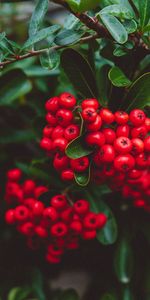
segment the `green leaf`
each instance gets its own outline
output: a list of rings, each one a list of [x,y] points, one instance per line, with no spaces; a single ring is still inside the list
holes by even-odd
[[[0,135],[0,142],[1,144],[18,143],[22,143],[27,141],[34,140],[35,138],[35,133],[30,130],[16,130],[18,131],[11,130],[13,131],[8,134],[5,133],[5,135]]]
[[[38,31],[41,27],[41,25],[43,21],[45,15],[48,9],[48,5],[49,1],[47,0],[38,0],[37,4],[31,18],[29,26],[29,37],[34,36]]]
[[[130,85],[131,83],[131,82],[122,71],[121,69],[115,66],[111,68],[108,74],[108,77],[114,86],[121,87],[125,87]]]
[[[108,65],[104,65],[98,70],[97,75],[97,84],[99,89],[100,103],[103,103],[101,104],[106,105],[108,103],[109,99],[108,95],[109,95],[110,88],[111,84],[109,80],[108,82],[108,73],[110,69],[110,66]]]
[[[128,111],[135,108],[143,108],[148,105],[150,105],[150,72],[144,74],[135,81],[131,86],[122,104],[121,103],[121,108],[124,109],[128,110]]]
[[[128,40],[128,36],[127,32],[125,28],[116,17],[102,13],[103,14],[99,13],[99,15],[104,25],[112,36],[119,44],[123,44]]]
[[[79,13],[89,10],[94,9],[100,2],[100,0],[66,0],[66,1],[69,5],[72,10],[76,12],[81,12]]]
[[[116,17],[122,20],[124,19],[128,19],[129,20],[133,18],[134,16],[134,15],[131,10],[129,10],[126,6],[119,4],[114,4],[112,5],[107,6],[100,11],[101,12],[96,15],[98,16],[104,13],[105,14],[111,15]]]
[[[34,176],[36,178],[40,179],[49,183],[51,182],[51,177],[42,170],[38,168],[34,167],[33,167],[30,165],[24,163],[18,162],[16,162],[16,166],[22,170],[26,175],[30,176]]]
[[[16,100],[20,97],[30,92],[32,88],[32,86],[29,80],[27,80],[26,75],[19,69],[14,69],[16,70],[12,70],[0,77],[0,106],[3,105],[10,105]]]
[[[133,255],[130,243],[128,239],[126,238],[122,238],[118,245],[115,255],[114,264],[115,272],[117,277],[119,281],[125,284],[129,283],[131,279],[132,275],[133,267]]]
[[[40,270],[35,268],[31,271],[30,276],[31,284],[34,295],[36,296],[38,300],[46,300],[46,296],[44,292],[44,284],[43,284],[44,282],[42,274]]]
[[[82,25],[82,24],[78,18],[72,14],[69,14],[65,20],[64,24],[64,28],[68,30],[78,30]]]
[[[134,297],[130,288],[131,287],[125,286],[122,288],[122,292],[121,299],[124,300],[134,300]]]
[[[100,299],[101,300],[117,300],[115,295],[108,293],[104,294]]]
[[[60,25],[55,25],[42,29],[32,36],[30,37],[29,38],[25,43],[22,48],[23,49],[24,49],[28,48],[32,46],[36,43],[44,39],[45,39],[51,35],[52,35],[57,31],[60,29]]]
[[[128,34],[130,34],[136,31],[137,29],[137,25],[136,21],[132,19],[133,20],[126,20],[123,22],[123,26],[124,26]]]
[[[59,300],[80,300],[80,299],[77,293],[74,289],[69,289],[63,292],[62,293],[60,296]]]
[[[113,51],[113,55],[119,57],[127,55],[127,50],[121,46],[119,46]]]
[[[24,300],[28,298],[26,297],[29,297],[31,293],[31,288],[27,287],[15,287],[11,289],[8,295],[8,300]]]
[[[148,0],[140,0],[139,3],[139,8],[140,20],[140,24],[142,30],[148,23],[150,18],[150,1]]]
[[[65,30],[60,31],[57,35],[55,39],[55,43],[58,45],[62,45],[67,46],[65,45],[70,45],[77,42],[81,37],[84,33],[84,32],[80,30],[78,31],[63,29]]]
[[[77,90],[79,94],[80,94],[84,97],[94,97],[94,99],[97,95],[97,90],[96,81],[92,70],[86,59],[78,52],[70,48],[65,50],[64,50],[61,56],[61,64],[64,70],[71,82]]]
[[[83,173],[77,173],[73,174],[75,175],[75,180],[77,184],[83,187],[88,185],[88,184],[90,180],[90,166],[87,171]]]
[[[53,70],[57,68],[59,66],[60,62],[60,56],[58,52],[56,50],[52,49],[48,49],[47,51],[42,53],[40,56],[40,60],[42,67],[48,70]]]
[[[0,33],[0,42],[5,38],[6,34],[7,33],[4,32]]]
[[[92,149],[87,147],[84,142],[84,137],[82,136],[80,136],[78,137],[72,141],[71,141],[67,147],[65,153],[66,151],[66,155],[70,158],[75,159],[80,158],[84,156],[88,155],[94,151]]]

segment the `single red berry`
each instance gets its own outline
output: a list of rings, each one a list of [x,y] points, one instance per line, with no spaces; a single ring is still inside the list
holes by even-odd
[[[35,198],[37,199],[44,193],[48,192],[48,188],[44,186],[39,186],[35,188],[34,193]]]
[[[81,104],[82,110],[88,107],[90,108],[94,108],[96,110],[99,108],[100,104],[97,99],[91,98],[92,99],[87,99],[83,100]]]
[[[25,197],[31,196],[35,193],[34,192],[36,185],[34,181],[32,180],[28,180],[24,181],[22,188],[23,188],[23,192]]]
[[[57,195],[56,195],[52,197],[50,203],[52,206],[53,207],[57,210],[61,210],[66,208],[67,204],[67,200],[65,196],[61,194]]]
[[[123,125],[127,123],[129,119],[129,115],[124,111],[118,111],[116,112],[115,113],[115,120],[119,125]]]
[[[131,111],[129,116],[131,123],[135,126],[139,126],[143,124],[146,118],[145,114],[142,110],[138,109],[135,109]]]
[[[66,181],[70,181],[74,180],[74,171],[73,173],[72,169],[65,169],[67,170],[63,170],[61,174],[61,176],[62,180]]]
[[[19,232],[20,232],[25,235],[28,236],[33,236],[34,232],[34,226],[32,222],[28,221],[29,222],[26,222],[20,226],[19,227]]]
[[[78,172],[84,172],[89,166],[89,160],[87,156],[85,156],[80,158],[74,159],[70,159],[70,165],[73,171]]]
[[[99,160],[99,161],[108,163],[113,161],[115,157],[115,152],[113,146],[109,145],[110,144],[105,144],[105,146],[104,144],[98,152]]]
[[[76,104],[76,98],[71,94],[67,92],[62,93],[59,97],[59,105],[64,108],[71,109],[73,109]]]
[[[60,216],[63,222],[68,223],[70,223],[72,219],[73,212],[73,208],[71,207],[70,207],[66,208],[66,209],[62,211]]]
[[[79,215],[85,215],[89,210],[89,204],[86,200],[82,199],[77,201],[76,201],[73,206],[74,211]]]
[[[59,171],[63,170],[67,168],[69,164],[69,158],[65,155],[61,153],[56,153],[53,161],[53,165],[56,170]]]
[[[148,158],[146,154],[147,153],[139,153],[141,154],[137,155],[136,160],[136,164],[139,169],[143,169],[147,168],[148,162]]]
[[[70,125],[65,129],[64,133],[64,137],[69,141],[73,140],[79,136],[80,131],[79,126],[75,125],[76,124],[72,124]]]
[[[136,179],[140,178],[142,174],[141,170],[135,169],[133,169],[129,171],[128,176],[130,179]]]
[[[25,221],[28,219],[29,215],[29,211],[27,207],[23,205],[20,205],[16,207],[15,210],[15,219],[20,222]]]
[[[97,131],[101,128],[102,122],[101,117],[98,115],[97,114],[95,121],[90,123],[87,123],[86,125],[86,129],[89,131],[93,132]]]
[[[86,107],[88,108],[83,109],[82,113],[82,117],[84,121],[90,123],[95,121],[97,116],[97,113],[95,109],[91,107]]]
[[[114,130],[110,128],[104,128],[102,131],[105,137],[105,140],[106,144],[113,144],[113,143],[116,138],[116,134]]]
[[[73,113],[70,111],[66,109],[59,109],[56,114],[56,118],[59,125],[63,127],[67,127],[71,122],[73,118]]]
[[[78,234],[80,234],[82,231],[82,225],[81,221],[72,221],[70,224],[70,229],[74,232]]]
[[[64,137],[64,129],[59,125],[57,126],[53,129],[52,135],[51,133],[52,140],[56,140],[55,139]]]
[[[35,201],[35,202],[32,209],[33,215],[37,217],[42,215],[44,210],[44,204],[40,201]]]
[[[135,162],[135,160],[133,156],[129,154],[124,155],[126,154],[122,155],[120,155],[115,158],[114,162],[114,166],[116,170],[123,172],[127,172],[133,168],[134,168]]]
[[[97,220],[97,216],[96,214],[92,212],[88,212],[84,218],[83,221],[84,228],[86,228],[88,230],[96,230],[98,225]]]
[[[115,140],[114,145],[114,149],[119,153],[120,153],[124,154],[130,152],[132,148],[132,143],[130,139],[126,137],[119,137]]]
[[[36,199],[32,198],[26,198],[24,202],[24,205],[28,208],[30,209],[28,210],[32,210],[36,201]]]
[[[114,122],[115,118],[113,113],[109,110],[105,108],[104,108],[100,110],[100,115],[102,119],[103,122],[107,124],[110,124]]]
[[[144,143],[144,149],[146,152],[150,152],[150,136],[149,136],[145,138]]]
[[[49,207],[45,208],[43,212],[43,216],[44,220],[47,220],[45,221],[49,223],[53,222],[56,222],[58,218],[58,214],[55,208],[53,207]]]
[[[105,164],[104,167],[103,172],[104,176],[108,177],[112,177],[115,173],[115,170],[113,164],[112,163],[110,164]]]
[[[59,256],[54,256],[49,253],[47,253],[45,258],[48,263],[52,264],[56,264],[60,263],[61,259]]]
[[[49,244],[47,248],[47,252],[52,255],[58,257],[56,256],[61,256],[63,253],[64,252],[62,248],[54,245],[55,244]]]
[[[132,149],[131,153],[134,155],[136,155],[143,152],[144,150],[144,144],[142,140],[138,138],[135,138],[131,140],[132,144]]]
[[[59,138],[55,139],[52,143],[52,148],[54,152],[61,151],[61,152],[65,152],[65,150],[68,144],[68,141],[64,138]]]
[[[119,136],[125,137],[129,137],[130,128],[129,125],[126,124],[124,125],[117,126],[116,131],[116,133],[117,137],[121,137]]]
[[[145,120],[144,124],[149,132],[150,130],[150,118],[147,117]]]
[[[145,200],[141,199],[137,199],[135,200],[134,201],[134,206],[140,208],[145,206]]]
[[[52,113],[54,113],[58,110],[59,106],[59,98],[57,97],[52,97],[54,98],[50,98],[50,99],[46,101],[45,106],[46,110]]]
[[[132,138],[135,138],[144,139],[147,133],[147,129],[145,125],[141,125],[143,126],[133,128],[132,130],[131,128],[131,134]]]
[[[105,137],[103,133],[98,131],[96,132],[90,133],[86,135],[85,140],[88,146],[101,147],[103,144],[104,146],[105,141]]]
[[[7,177],[9,181],[13,181],[16,182],[20,180],[22,175],[22,171],[20,169],[16,168],[14,169],[12,169],[7,172]]]
[[[45,239],[48,235],[48,233],[46,229],[42,226],[41,225],[37,225],[35,228],[35,233],[36,233],[38,237],[43,238]]]
[[[49,126],[51,125],[46,125],[43,130],[43,136],[49,138],[50,138],[53,131],[53,127]]]
[[[56,224],[52,225],[51,229],[50,230],[51,235],[56,238],[62,237],[66,236],[66,235],[68,231],[67,225],[65,223],[61,222],[57,222]]]
[[[104,227],[107,221],[107,216],[103,213],[99,213],[95,216],[97,216],[97,228],[95,229],[100,229]]]
[[[56,117],[49,112],[46,114],[46,119],[47,123],[51,126],[56,126],[57,125],[57,121]]]
[[[14,209],[10,209],[6,211],[5,215],[5,219],[6,223],[11,225],[15,223],[15,214]]]
[[[50,139],[46,137],[42,138],[40,142],[40,146],[43,150],[48,151],[50,151],[52,148],[52,143],[51,139]]]
[[[96,237],[96,230],[84,230],[82,234],[83,239],[88,240],[95,239]]]

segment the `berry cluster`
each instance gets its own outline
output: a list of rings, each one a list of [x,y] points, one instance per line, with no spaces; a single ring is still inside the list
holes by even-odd
[[[46,118],[48,124],[43,131],[43,137],[40,144],[43,149],[47,151],[49,155],[53,157],[53,165],[56,170],[61,173],[62,180],[73,180],[75,172],[85,172],[91,163],[91,173],[92,179],[98,183],[103,183],[107,182],[112,189],[121,189],[128,178],[134,180],[141,177],[144,170],[148,172],[150,161],[150,118],[146,117],[144,111],[137,109],[132,110],[129,114],[124,111],[117,111],[113,114],[109,109],[101,107],[100,103],[95,99],[86,99],[82,101],[80,106],[76,106],[76,100],[72,94],[64,93],[57,97],[51,98],[46,103],[46,108],[48,112]],[[83,143],[87,149],[91,149],[91,154],[77,159],[69,159],[65,153],[65,150],[69,143],[79,135],[80,131],[77,121],[77,114],[81,113],[84,123],[82,132],[83,138]]]
[[[98,214],[91,212],[88,201],[84,199],[77,200],[73,205],[69,204],[66,196],[62,194],[55,195],[51,198],[48,206],[44,205],[43,202],[38,199],[40,195],[49,190],[43,186],[36,186],[35,182],[31,180],[27,180],[21,183],[20,184],[21,172],[19,169],[15,169],[8,171],[7,178],[5,198],[10,207],[5,214],[5,219],[7,223],[16,227],[18,231],[26,237],[28,246],[32,249],[36,249],[44,245],[46,260],[50,263],[60,263],[61,257],[65,250],[78,248],[80,239],[88,240],[95,239],[97,230],[102,229],[108,218],[102,213],[98,213]]]

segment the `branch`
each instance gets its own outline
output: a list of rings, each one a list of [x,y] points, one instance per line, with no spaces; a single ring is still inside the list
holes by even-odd
[[[11,58],[0,63],[0,68],[3,68],[5,66],[18,61],[23,60],[27,58],[34,57],[34,56],[38,56],[42,53],[46,52],[49,49],[53,51],[53,50],[57,50],[68,47],[66,46],[62,46],[64,45],[59,46],[57,45],[50,48],[47,48],[35,51],[34,50],[30,51],[28,51],[28,53],[21,55],[16,55],[13,57],[11,57]],[[97,39],[98,38],[98,34],[93,34],[95,35],[90,35],[82,38],[78,41],[81,43],[84,43],[88,41]]]

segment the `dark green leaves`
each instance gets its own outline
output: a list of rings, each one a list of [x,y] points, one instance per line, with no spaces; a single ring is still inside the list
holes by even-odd
[[[148,105],[150,105],[150,72],[144,74],[140,77],[132,84],[126,97],[125,98],[123,104],[122,102],[121,108],[128,110],[130,110],[136,108],[143,108]]]
[[[111,68],[108,74],[108,76],[113,85],[119,87],[123,87],[128,86],[132,83],[131,82],[122,71],[121,69],[115,66]]]
[[[11,289],[8,295],[8,300],[23,300],[28,298],[29,296],[30,298],[31,292],[31,288],[27,287],[15,287]]]
[[[74,289],[69,289],[63,292],[61,293],[63,294],[61,294],[59,299],[62,300],[80,300],[80,299],[77,293]]]
[[[70,45],[77,42],[81,37],[84,33],[84,32],[80,30],[78,31],[63,29],[65,30],[60,31],[57,35],[55,39],[55,43],[58,45],[62,45],[67,46],[65,45]]]
[[[40,55],[40,60],[42,67],[49,70],[53,70],[57,68],[59,66],[60,60],[60,56],[59,54],[56,50],[52,49],[48,49]]]
[[[122,20],[125,19],[132,19],[134,16],[131,10],[129,10],[126,6],[119,4],[115,4],[107,6],[101,10],[100,15],[103,13],[111,15],[116,17]]]
[[[131,247],[128,239],[124,238],[119,242],[119,243],[116,251],[114,264],[115,270],[115,272],[119,281],[125,284],[129,283],[131,279],[133,268],[133,255]]]
[[[89,167],[86,172],[82,173],[75,173],[75,180],[78,185],[83,186],[87,186],[90,180],[90,167]]]
[[[143,30],[146,25],[147,25],[150,18],[150,1],[148,0],[141,0],[139,1],[139,5],[140,21],[141,29]]]
[[[115,295],[108,293],[104,294],[100,299],[101,300],[117,300]]]
[[[9,73],[7,73],[0,78],[0,106],[3,105],[10,105],[16,100],[20,97],[28,93],[29,93],[32,88],[30,81],[26,78],[25,74],[20,70],[18,69],[14,69],[16,70],[9,71]]]
[[[88,155],[93,152],[93,150],[89,148],[85,145],[83,136],[79,136],[81,137],[77,137],[76,139],[69,143],[69,144],[66,150],[66,155],[70,158],[75,159]]]
[[[84,97],[93,97],[95,98],[97,94],[97,88],[95,78],[92,70],[86,59],[78,52],[72,49],[67,49],[63,51],[61,58],[61,64],[64,70],[71,82],[77,90],[79,94],[83,96]]]
[[[32,15],[29,26],[29,37],[33,36],[37,33],[40,28],[43,21],[43,20],[48,8],[48,2],[50,1],[46,0],[38,0],[36,7]]]

